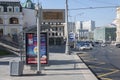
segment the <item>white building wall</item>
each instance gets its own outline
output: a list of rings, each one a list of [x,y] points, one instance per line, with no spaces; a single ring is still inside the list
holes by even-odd
[[[116,14],[117,12],[116,21],[116,28],[117,26],[116,30],[117,28],[116,33],[116,42],[120,42],[120,6],[119,8],[118,6],[117,10]]]
[[[75,23],[75,29],[76,35],[77,33],[79,37],[79,30],[82,30],[82,21],[78,21],[76,22]]]
[[[95,22],[91,20],[89,21],[85,21],[81,24],[83,24],[82,28],[84,29],[87,29],[89,31],[93,31],[95,28]]]
[[[23,15],[24,15],[23,19],[24,23],[23,22],[23,27],[28,27],[34,25],[36,25],[36,11],[32,9],[23,8]]]

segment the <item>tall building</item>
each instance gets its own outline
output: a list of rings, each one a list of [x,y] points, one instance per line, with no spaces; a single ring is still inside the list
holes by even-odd
[[[95,21],[89,20],[91,21],[83,21],[82,24],[82,29],[87,29],[89,31],[93,31],[95,28]]]
[[[79,21],[75,22],[75,31],[78,35],[79,34],[79,30],[82,30],[82,21]]]
[[[18,33],[22,31],[23,27],[22,24],[23,26],[23,20],[22,7],[19,0],[0,0],[0,33],[1,37],[3,35],[9,35],[7,34],[12,35],[13,35]]]
[[[77,30],[75,30],[78,35],[80,41],[81,40],[89,40],[93,39],[93,35],[92,37],[93,33],[94,28],[95,30],[95,21],[89,20],[91,21],[77,21],[75,24],[75,29]]]
[[[116,21],[116,28],[117,26],[116,33],[116,42],[120,42],[120,6],[119,8],[118,6],[117,10],[116,14],[117,12]]]

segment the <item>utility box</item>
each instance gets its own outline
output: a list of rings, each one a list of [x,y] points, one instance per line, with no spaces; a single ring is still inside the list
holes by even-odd
[[[10,76],[19,76],[23,74],[23,71],[24,65],[23,61],[11,61],[10,64]]]

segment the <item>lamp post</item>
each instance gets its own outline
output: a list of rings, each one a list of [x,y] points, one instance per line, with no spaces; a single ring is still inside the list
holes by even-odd
[[[70,51],[69,39],[68,34],[69,34],[68,25],[68,0],[66,0],[66,6],[65,15],[66,19],[65,17],[66,24],[65,28],[66,26],[66,33],[67,31],[66,36],[66,46],[65,53],[69,55],[71,54]]]
[[[41,57],[40,53],[41,45],[40,47],[41,43],[41,39],[40,41],[41,37],[41,34],[40,36],[41,27],[40,29],[41,25],[41,14],[39,4],[39,3],[38,1],[37,8],[37,47],[38,51],[37,56],[37,74],[40,74],[41,72],[41,68],[40,57],[41,59],[40,55]]]

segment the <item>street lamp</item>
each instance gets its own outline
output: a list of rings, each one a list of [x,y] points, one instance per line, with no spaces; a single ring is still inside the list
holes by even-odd
[[[68,0],[66,0],[66,8],[65,13],[66,21],[65,19],[66,23],[66,33],[67,31],[66,36],[66,46],[65,53],[70,55],[71,54],[70,51],[69,39],[68,34],[69,34],[68,29]]]
[[[41,57],[40,53],[41,45],[40,47],[41,43],[41,39],[40,41],[41,37],[41,34],[40,36],[41,27],[40,29],[41,25],[41,10],[40,12],[41,8],[39,4],[39,1],[36,7],[37,13],[37,47],[38,51],[37,56],[37,74],[40,74],[41,72],[41,68],[40,57],[41,59],[40,55]]]

